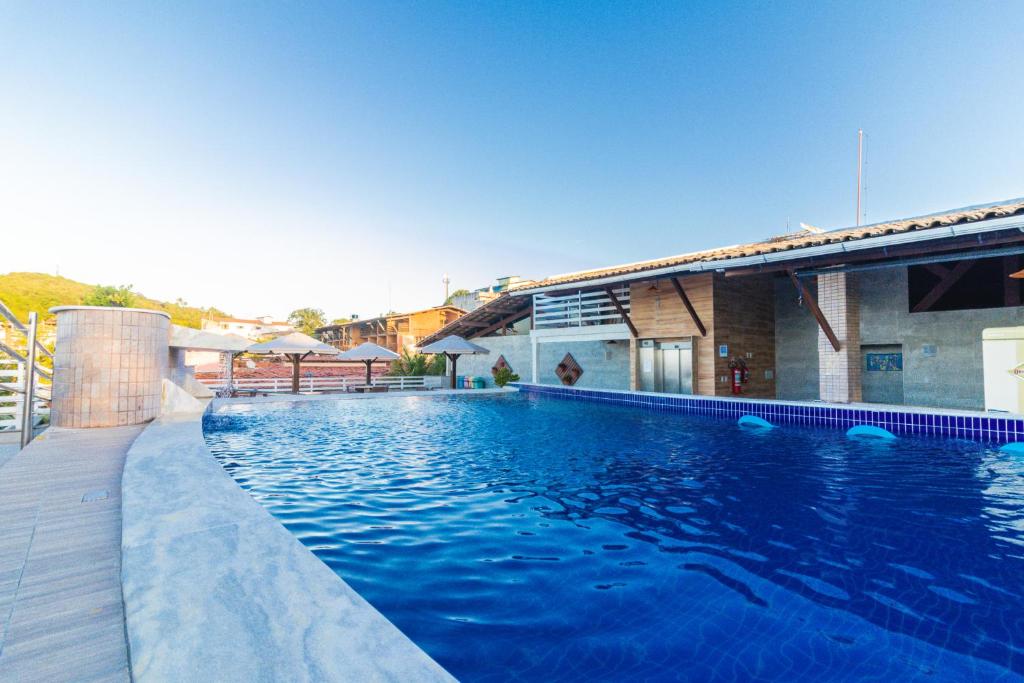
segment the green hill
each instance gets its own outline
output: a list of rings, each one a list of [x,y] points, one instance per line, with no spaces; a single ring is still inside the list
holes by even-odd
[[[28,311],[33,310],[40,314],[42,320],[52,319],[49,309],[55,306],[81,304],[94,290],[95,286],[56,276],[40,273],[13,272],[0,275],[0,301],[7,305],[20,320],[26,320]],[[199,329],[201,318],[207,316],[226,316],[224,312],[214,308],[204,309],[154,300],[137,293],[133,307],[165,311],[170,315],[173,323]]]

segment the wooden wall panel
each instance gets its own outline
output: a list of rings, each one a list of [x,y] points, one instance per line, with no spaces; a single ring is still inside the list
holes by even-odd
[[[708,333],[706,337],[701,337],[700,332],[669,281],[645,281],[633,283],[630,290],[630,317],[637,329],[640,339],[672,340],[687,337],[694,337],[697,351],[696,368],[696,394],[715,395],[715,364],[716,346],[714,338],[713,276],[708,273],[679,279],[687,295]]]
[[[775,398],[776,394],[774,375],[775,357],[774,283],[770,276],[759,276],[727,278],[718,274],[713,282],[714,332],[715,346],[727,344],[729,348],[729,358],[721,358],[714,354],[715,394],[720,395],[731,395],[731,378],[721,382],[722,376],[729,376],[728,362],[733,358],[738,357],[744,360],[750,370],[750,382],[743,387],[743,395],[760,398]],[[772,379],[765,377],[765,370],[771,370]]]

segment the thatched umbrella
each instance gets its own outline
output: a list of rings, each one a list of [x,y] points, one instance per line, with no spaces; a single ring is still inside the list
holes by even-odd
[[[450,335],[438,341],[421,348],[420,352],[426,354],[444,354],[452,363],[450,385],[452,389],[456,389],[456,367],[458,357],[462,355],[489,354],[489,350],[481,346],[472,343],[457,335]]]
[[[250,340],[235,334],[221,335],[206,331],[202,331],[177,325],[172,325],[169,347],[197,351],[212,351],[228,354],[227,374],[225,386],[220,390],[225,395],[230,396],[233,390],[233,363],[235,355],[245,351],[252,344]]]
[[[284,355],[293,363],[292,393],[298,393],[300,380],[300,362],[311,354],[330,355],[336,355],[340,353],[337,349],[300,332],[294,332],[268,341],[252,345],[245,349],[247,353]]]
[[[373,362],[382,361],[390,361],[400,358],[399,354],[371,342],[365,342],[340,354],[337,360],[342,361],[356,361],[365,363],[366,367],[366,385],[370,387],[371,381],[371,367]]]

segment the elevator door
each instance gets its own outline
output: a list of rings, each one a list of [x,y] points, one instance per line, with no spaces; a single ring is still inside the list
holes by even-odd
[[[681,342],[663,342],[659,344],[659,353],[661,357],[661,390],[666,393],[687,394],[693,394],[692,342],[688,341]]]

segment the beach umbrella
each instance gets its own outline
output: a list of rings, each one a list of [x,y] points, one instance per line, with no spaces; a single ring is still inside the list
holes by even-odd
[[[293,363],[292,393],[298,393],[300,378],[300,362],[311,354],[328,355],[336,355],[340,353],[337,349],[300,332],[294,332],[268,341],[252,345],[246,348],[246,352],[256,354],[270,354],[286,356]]]
[[[173,348],[197,351],[210,351],[223,353],[228,355],[227,373],[225,386],[221,389],[222,395],[230,396],[233,391],[233,363],[235,355],[245,351],[252,344],[250,340],[235,334],[227,334],[223,335],[194,329],[178,325],[172,325],[169,347]]]
[[[340,354],[337,360],[344,361],[363,362],[366,366],[366,384],[368,387],[371,383],[371,367],[373,362],[380,361],[390,361],[400,358],[399,354],[371,342],[365,342]]]
[[[458,357],[462,355],[489,354],[489,350],[481,346],[472,343],[457,335],[450,335],[438,341],[421,348],[420,352],[426,354],[444,354],[452,363],[450,384],[452,389],[456,389],[456,367]]]

